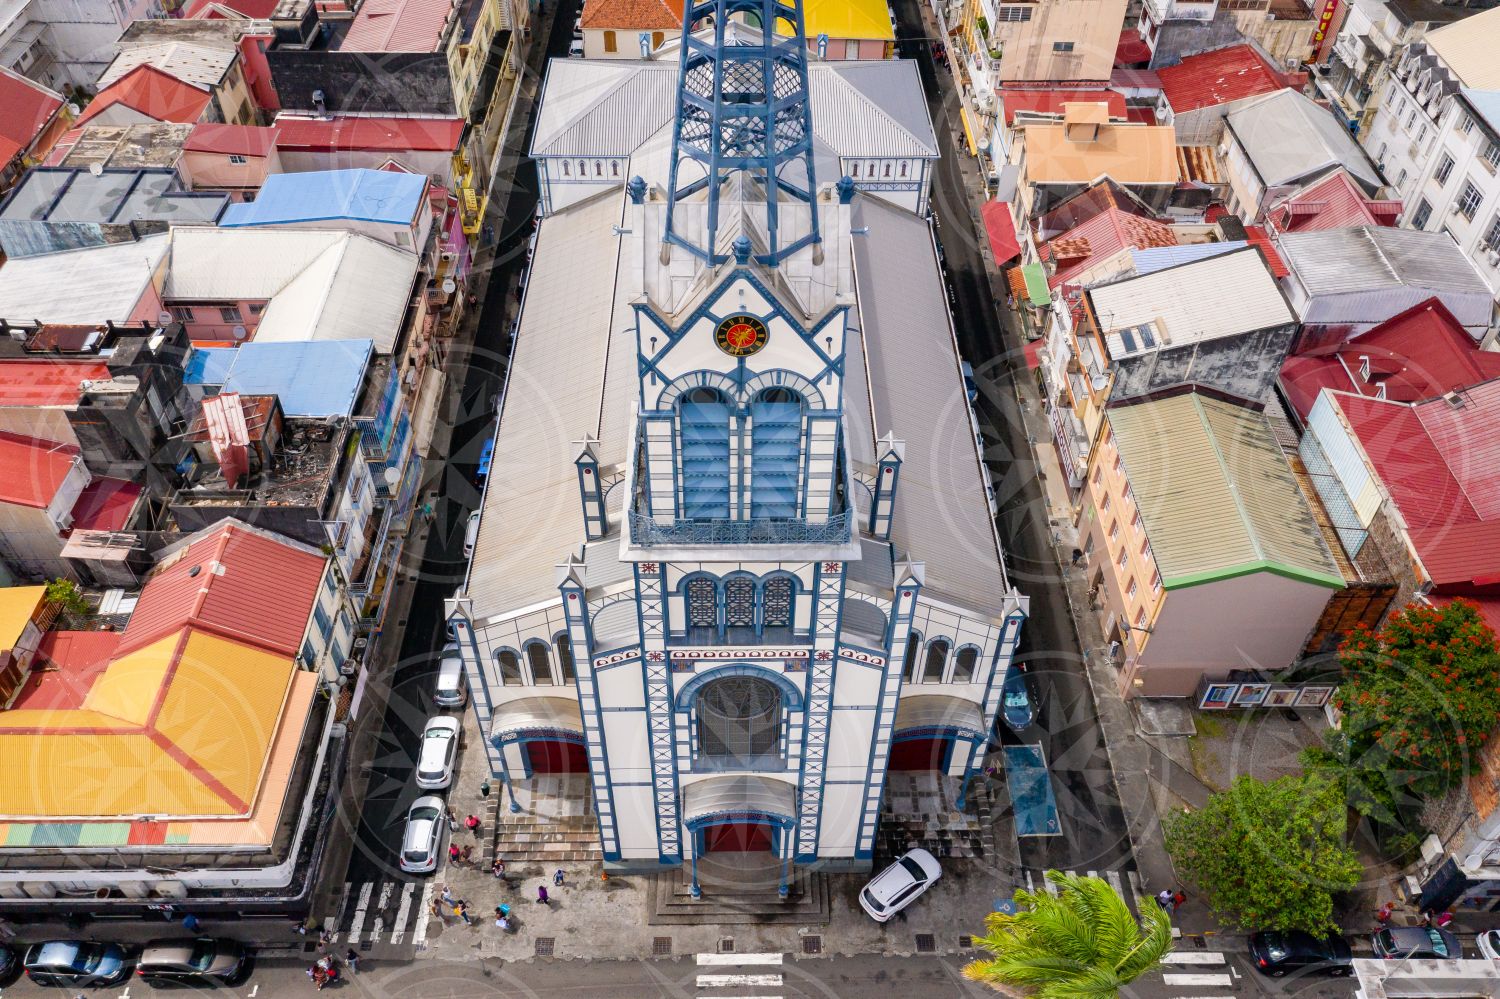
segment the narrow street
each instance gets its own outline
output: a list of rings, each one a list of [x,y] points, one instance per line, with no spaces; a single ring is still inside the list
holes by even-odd
[[[1022,839],[1020,862],[1034,876],[1049,868],[1084,871],[1123,871],[1132,869],[1130,845],[1091,691],[1083,672],[1079,643],[1051,542],[1047,510],[1015,390],[1015,378],[1027,376],[1020,337],[1013,314],[994,303],[984,260],[975,239],[979,200],[972,159],[961,145],[958,100],[952,75],[935,65],[919,0],[895,0],[903,57],[918,61],[942,155],[934,180],[933,203],[945,259],[960,350],[973,366],[980,393],[976,406],[998,502],[1000,536],[1011,581],[1031,598],[1031,614],[1023,630],[1018,660],[1026,663],[1039,692],[1039,720],[1032,730],[1040,735],[1057,797],[1062,829],[1061,836]]]

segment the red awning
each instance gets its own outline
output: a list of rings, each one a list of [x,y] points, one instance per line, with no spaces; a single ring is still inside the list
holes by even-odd
[[[1039,367],[1041,363],[1040,353],[1045,344],[1045,340],[1039,339],[1026,343],[1023,348],[1023,352],[1028,369],[1035,369]]]
[[[1009,203],[990,200],[982,206],[981,213],[996,265],[1003,265],[1019,255],[1021,251]]]

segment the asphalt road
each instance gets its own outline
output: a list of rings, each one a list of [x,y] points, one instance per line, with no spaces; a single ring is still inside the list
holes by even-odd
[[[465,521],[481,500],[476,467],[483,444],[492,435],[495,407],[510,346],[510,317],[516,312],[511,282],[524,267],[537,197],[536,166],[527,156],[502,158],[500,172],[513,171],[513,190],[498,228],[499,246],[486,279],[488,283],[476,337],[469,357],[449,453],[442,468],[433,525],[423,552],[406,551],[402,574],[416,577],[415,590],[405,618],[385,625],[404,629],[400,658],[396,664],[381,733],[371,764],[370,780],[355,837],[355,846],[344,881],[351,883],[415,879],[398,871],[396,860],[406,810],[419,794],[412,781],[419,730],[427,718],[439,712],[432,706],[431,691],[436,651],[444,642],[443,601],[460,586],[466,566],[461,547]],[[566,56],[579,0],[563,0],[564,11],[554,18],[546,46],[550,56]],[[532,127],[528,124],[524,148],[529,148]]]
[[[1023,628],[1017,660],[1025,662],[1039,695],[1039,718],[1033,728],[1018,739],[1006,729],[1006,741],[1041,743],[1052,775],[1063,835],[1021,840],[1021,863],[1030,870],[1118,870],[1130,868],[1130,845],[1105,749],[1059,569],[1051,547],[1049,522],[1041,485],[1015,393],[1015,378],[1028,376],[1015,319],[1003,304],[997,309],[975,235],[976,194],[971,183],[967,190],[960,166],[971,159],[961,144],[958,102],[951,74],[934,63],[918,0],[895,0],[903,57],[918,61],[942,155],[935,174],[932,199],[943,249],[959,346],[974,370],[980,396],[976,406],[999,506],[999,532],[1011,581],[1031,598],[1030,617]]]

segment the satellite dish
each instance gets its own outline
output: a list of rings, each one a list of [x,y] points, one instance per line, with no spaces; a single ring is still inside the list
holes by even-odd
[[[451,278],[445,278],[442,284],[441,289],[445,295],[452,295],[456,290],[456,282]]]
[[[395,467],[389,467],[384,470],[383,475],[386,482],[389,486],[394,486],[398,484],[401,477],[401,471]]]
[[[101,176],[104,168],[102,163],[98,162],[89,163],[88,169],[91,175],[97,177]]]

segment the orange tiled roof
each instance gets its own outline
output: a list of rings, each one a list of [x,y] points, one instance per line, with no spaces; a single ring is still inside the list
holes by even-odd
[[[665,0],[586,0],[582,14],[582,28],[589,29],[681,30],[683,14],[680,7],[675,8]]]

